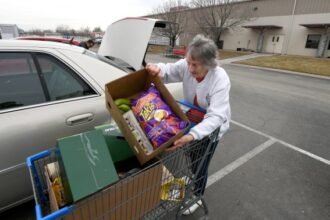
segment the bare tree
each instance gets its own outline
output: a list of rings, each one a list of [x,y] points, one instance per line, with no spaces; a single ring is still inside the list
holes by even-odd
[[[158,30],[157,34],[161,36],[163,36],[169,38],[171,47],[174,47],[176,41],[180,35],[183,31],[186,24],[185,13],[182,13],[183,10],[188,8],[186,3],[182,3],[182,1],[178,0],[166,0],[168,1],[164,2],[158,7],[153,10],[154,17],[164,20],[168,21],[166,28],[162,28]]]
[[[44,36],[44,34],[43,30],[39,29],[32,29],[26,32],[28,35],[31,35]]]
[[[64,35],[68,34],[70,31],[70,27],[67,25],[58,25],[55,30],[56,32],[61,34]]]
[[[77,32],[76,30],[76,34],[80,36],[90,37],[91,33],[91,29],[88,27],[81,27]]]
[[[93,32],[102,32],[102,31],[101,27],[95,27],[93,30]]]
[[[221,34],[226,30],[231,28],[232,29],[251,19],[253,14],[253,9],[246,5],[236,3],[241,1],[239,0],[192,0],[192,5],[195,9],[193,11],[193,17],[198,26],[202,32],[209,36],[214,40],[218,47],[222,46],[220,40],[221,38]]]

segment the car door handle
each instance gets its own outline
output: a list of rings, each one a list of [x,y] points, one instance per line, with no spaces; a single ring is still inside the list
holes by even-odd
[[[94,116],[92,113],[84,113],[86,114],[77,115],[70,117],[66,120],[66,124],[72,126],[74,125],[83,123],[93,120]]]

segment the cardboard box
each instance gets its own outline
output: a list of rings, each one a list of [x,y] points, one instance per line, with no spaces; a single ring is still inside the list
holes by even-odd
[[[163,99],[177,117],[189,123],[189,121],[186,116],[182,111],[175,100],[162,82],[159,77],[152,76],[144,69],[123,77],[106,84],[105,88],[106,94],[107,107],[111,115],[115,121],[133,150],[140,163],[143,164],[153,158],[160,153],[166,148],[172,145],[174,141],[181,137],[185,133],[185,129],[173,137],[168,141],[160,146],[156,149],[150,154],[146,154],[143,149],[135,138],[127,124],[124,119],[121,111],[117,107],[114,102],[117,98],[129,98],[136,97],[143,91],[147,90],[152,82],[160,92]]]
[[[117,219],[115,220],[142,219],[143,215],[159,205],[160,201],[160,197],[162,173],[162,164],[157,164],[154,166],[150,167],[146,170],[135,175],[126,178],[119,182],[80,201],[74,205],[74,211],[71,213],[66,215],[61,219],[69,220],[92,219],[101,219],[106,220]],[[48,189],[50,197],[50,207],[54,206],[52,203],[56,202],[54,194],[51,187]],[[59,209],[57,206],[55,210]]]
[[[67,137],[57,140],[57,149],[60,169],[65,195],[66,195],[65,200],[69,203],[75,202],[102,189],[111,184],[119,180],[114,164],[111,157],[106,143],[100,130],[91,131],[72,136]]]
[[[151,154],[154,150],[152,145],[145,133],[141,127],[132,110],[129,110],[122,115],[135,138],[144,151],[147,155]]]
[[[94,127],[96,130],[100,130],[102,133],[108,147],[111,156],[114,163],[124,160],[125,160],[131,157],[135,156],[127,141],[125,139],[123,135],[118,127],[115,123],[111,123],[113,124],[108,124]]]

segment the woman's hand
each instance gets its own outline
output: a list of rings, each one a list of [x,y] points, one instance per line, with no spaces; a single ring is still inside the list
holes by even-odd
[[[153,75],[154,76],[158,76],[160,73],[160,69],[158,65],[149,63],[145,66],[147,67],[145,67],[149,74]]]
[[[171,147],[166,149],[166,151],[172,151],[178,148],[183,146],[184,145],[189,143],[194,140],[194,137],[190,134],[188,134],[181,137],[181,138],[175,141],[173,146]]]

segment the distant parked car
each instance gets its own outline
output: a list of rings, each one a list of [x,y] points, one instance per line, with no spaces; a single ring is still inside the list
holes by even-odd
[[[147,46],[154,27],[164,23],[155,19],[139,18],[126,18],[110,25],[104,37],[97,54],[83,48],[59,43],[35,41],[37,39],[0,40],[0,181],[0,212],[33,198],[33,193],[27,167],[24,160],[29,156],[56,146],[56,139],[91,130],[96,126],[110,121],[110,115],[106,108],[105,101],[105,84],[131,72],[142,68]],[[174,84],[168,86],[172,94],[176,94],[182,97],[182,85]],[[39,38],[45,41],[51,38]]]
[[[170,47],[168,47],[165,51],[164,55],[168,57],[178,57],[183,58],[186,54],[186,47],[184,46],[175,46],[174,48]]]
[[[80,41],[76,40],[72,39],[74,38],[69,39],[58,37],[19,37],[15,39],[20,40],[30,40],[45,41],[56,42],[69,44],[76,45],[78,46],[80,43]]]
[[[172,50],[172,52],[173,56],[184,57],[186,54],[186,47],[184,46],[176,46],[178,47],[174,47]]]
[[[103,38],[101,37],[96,38],[94,39],[94,43],[100,45],[102,41]]]

